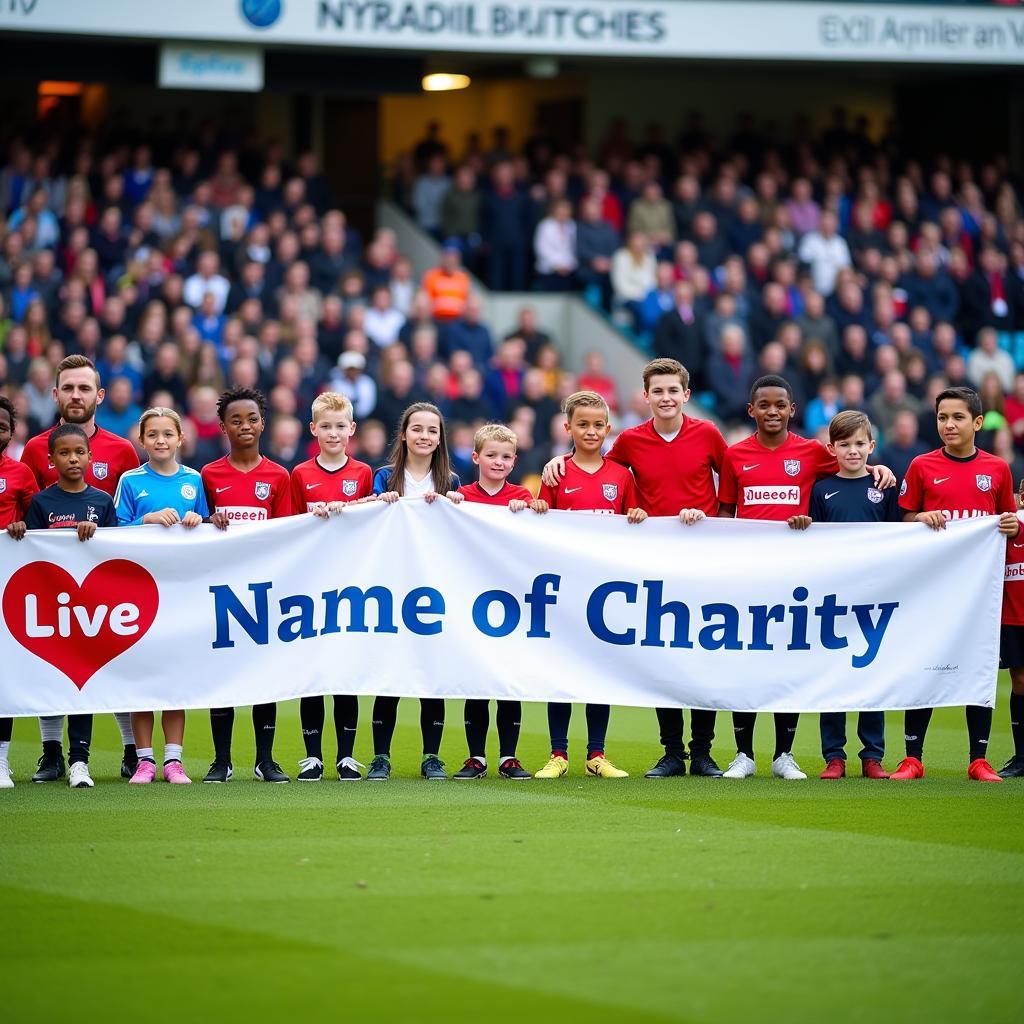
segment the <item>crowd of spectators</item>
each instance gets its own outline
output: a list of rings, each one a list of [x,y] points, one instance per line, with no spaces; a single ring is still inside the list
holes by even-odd
[[[224,452],[215,406],[225,385],[259,386],[270,398],[265,451],[288,468],[309,456],[308,413],[312,398],[327,387],[349,394],[360,426],[351,451],[375,467],[383,464],[400,413],[412,400],[434,400],[446,414],[457,470],[471,480],[472,434],[479,421],[504,420],[520,437],[516,480],[529,480],[564,442],[558,403],[580,386],[606,394],[620,428],[647,415],[635,382],[613,382],[596,352],[576,374],[563,368],[560,350],[527,302],[514,325],[487,324],[467,268],[498,289],[577,290],[620,320],[651,353],[679,358],[690,370],[698,398],[734,438],[747,432],[746,395],[757,373],[783,373],[794,383],[800,428],[814,434],[841,408],[864,408],[879,428],[880,456],[899,473],[913,455],[937,443],[929,400],[946,383],[972,383],[984,395],[987,445],[1012,462],[1017,479],[1024,428],[1024,238],[1019,191],[1003,160],[976,166],[940,158],[926,166],[838,115],[830,131],[777,144],[743,120],[734,138],[720,146],[693,117],[675,146],[654,131],[640,144],[616,124],[595,154],[568,152],[538,134],[515,152],[500,128],[486,151],[475,136],[455,161],[436,124],[410,151],[395,180],[399,197],[443,247],[439,264],[418,279],[387,228],[363,238],[339,208],[313,154],[286,155],[277,145],[245,150],[211,130],[170,140],[45,137],[39,131],[7,140],[0,175],[0,386],[23,413],[13,455],[28,435],[54,423],[53,368],[66,354],[81,353],[96,361],[106,393],[97,422],[130,438],[142,408],[156,404],[179,408],[186,420],[185,461],[199,468]]]
[[[901,146],[896,128],[873,140],[865,122],[837,109],[831,126],[816,135],[803,120],[784,143],[743,114],[731,138],[719,141],[692,115],[674,144],[653,124],[642,141],[632,139],[623,122],[614,124],[596,152],[567,150],[538,131],[515,153],[499,128],[489,149],[474,135],[456,159],[435,124],[400,164],[395,192],[427,231],[460,247],[465,258],[493,289],[575,291],[603,308],[654,355],[676,357],[688,367],[700,401],[728,426],[744,426],[750,382],[760,373],[783,373],[795,386],[799,427],[817,433],[840,408],[861,408],[873,417],[887,456],[897,468],[937,440],[929,399],[946,384],[969,384],[983,392],[986,420],[982,444],[1017,462],[1024,438],[1024,227],[1021,186],[1004,157],[977,163],[940,156],[924,162]]]

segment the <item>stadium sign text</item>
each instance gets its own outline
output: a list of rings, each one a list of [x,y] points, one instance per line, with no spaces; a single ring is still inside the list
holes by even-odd
[[[535,513],[410,499],[353,507],[327,521],[306,515],[260,523],[185,530],[152,526],[102,531],[85,545],[70,531],[42,531],[17,542],[0,535],[0,665],[0,715],[230,706],[336,692],[389,695],[501,698],[748,710],[826,711],[993,703],[1005,548],[993,517],[956,522],[938,534],[917,524],[817,525],[800,534],[782,524],[709,520],[687,529],[674,519],[653,519],[634,527],[620,517],[559,512]],[[950,588],[970,614],[947,615]]]

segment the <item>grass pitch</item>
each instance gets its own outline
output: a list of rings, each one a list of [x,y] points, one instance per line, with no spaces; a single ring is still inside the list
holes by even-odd
[[[730,1022],[1019,1022],[1024,1014],[1019,978],[1024,891],[1024,784],[968,784],[963,711],[938,711],[928,736],[926,780],[900,785],[859,779],[821,783],[816,716],[803,716],[795,753],[811,779],[793,784],[767,777],[772,718],[758,717],[758,777],[745,781],[686,779],[644,781],[641,776],[658,755],[653,711],[613,709],[608,753],[634,777],[610,782],[583,777],[582,712],[574,713],[570,776],[558,781],[429,783],[419,780],[417,704],[403,700],[394,756],[396,775],[389,783],[263,785],[251,779],[252,737],[246,713],[236,718],[235,780],[226,786],[130,788],[116,776],[121,751],[112,718],[97,719],[92,792],[27,783],[39,750],[36,724],[17,721],[11,759],[18,788],[0,794],[0,905],[5,943],[0,960],[0,1015],[11,1024],[71,1018],[81,1021],[207,1022],[470,1022],[474,1024]],[[530,705],[525,714],[521,759],[534,771],[547,756],[544,708]],[[291,774],[302,752],[296,704],[281,705],[276,754]],[[190,714],[185,768],[201,779],[211,750],[206,714]],[[460,705],[450,701],[443,755],[454,771],[465,757]],[[990,758],[999,767],[1010,750],[1004,681]],[[889,716],[887,767],[902,753],[902,716]],[[723,766],[733,754],[729,718],[720,715],[716,754]],[[364,703],[356,755],[369,761],[369,706]],[[851,719],[850,764],[858,767]]]

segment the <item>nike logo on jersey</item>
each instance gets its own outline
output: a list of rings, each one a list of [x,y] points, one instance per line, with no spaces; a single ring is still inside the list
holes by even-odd
[[[754,464],[750,465],[742,465],[742,471],[746,472],[758,467],[761,464]]]
[[[943,478],[933,478],[933,485],[937,485],[950,479],[950,477]]]
[[[229,486],[215,488],[215,493],[219,494],[231,488],[232,485],[227,485]]]
[[[321,486],[321,483],[308,483],[305,485],[306,489],[312,489]]]
[[[825,500],[827,500],[841,492],[829,492],[824,495]]]
[[[564,493],[569,494],[574,493],[582,489],[581,485],[580,487],[570,488],[564,488]]]

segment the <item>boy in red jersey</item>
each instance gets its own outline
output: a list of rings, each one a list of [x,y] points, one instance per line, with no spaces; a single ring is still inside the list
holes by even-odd
[[[446,495],[456,504],[463,501],[507,507],[515,512],[524,510],[533,500],[533,494],[524,487],[508,483],[507,479],[516,462],[517,435],[505,425],[491,423],[483,426],[475,434],[472,461],[479,469],[479,480]],[[499,746],[498,774],[504,778],[523,781],[532,777],[522,766],[516,755],[521,725],[521,701],[498,700],[496,717]],[[469,756],[462,769],[454,774],[453,778],[462,780],[482,778],[487,774],[485,751],[489,720],[489,700],[471,699],[465,702],[465,727]]]
[[[85,471],[85,482],[113,496],[124,472],[140,466],[135,448],[128,440],[101,428],[95,422],[96,408],[104,401],[105,391],[100,386],[100,377],[93,363],[83,355],[69,355],[56,366],[53,398],[57,405],[60,423],[80,426],[88,437],[91,459]],[[64,728],[63,716],[46,716],[39,720],[43,750],[33,781],[46,782],[62,777],[64,772],[62,741]],[[58,474],[49,452],[50,428],[33,437],[26,444],[20,459],[32,472],[40,489],[57,483]],[[129,713],[116,713],[115,717],[124,747],[121,771],[122,778],[131,778],[139,765]]]
[[[619,434],[606,458],[633,471],[639,503],[650,516],[676,516],[688,510],[698,510],[704,516],[717,516],[719,505],[714,474],[720,472],[727,446],[718,428],[709,421],[683,415],[683,410],[690,397],[689,372],[675,359],[661,358],[649,362],[643,369],[644,398],[651,410],[652,418]],[[683,711],[678,708],[658,708],[657,713],[661,743],[666,752],[646,774],[647,779],[686,775]],[[711,756],[716,712],[698,709],[691,712],[690,774],[717,778],[723,773]],[[545,467],[543,481],[555,485],[564,473],[565,457],[559,455]]]
[[[0,395],[0,530],[5,530],[10,524],[24,520],[27,511],[33,497],[39,489],[33,474],[26,466],[8,457],[5,452],[13,436],[17,418],[15,408],[9,398]],[[9,766],[8,753],[12,736],[13,720],[9,718],[0,718],[0,789],[14,788]]]
[[[372,471],[369,466],[347,455],[347,446],[355,430],[352,404],[346,396],[333,392],[324,392],[312,402],[310,432],[319,442],[320,454],[294,468],[291,477],[291,503],[294,514],[307,511],[323,517],[340,512],[344,504],[359,501],[372,495]],[[323,777],[322,736],[325,718],[325,705],[323,696],[302,697],[300,704],[300,718],[306,757],[299,762],[298,782],[320,781]],[[358,699],[352,695],[334,695],[334,721],[338,746],[336,768],[340,782],[362,780],[361,765],[353,756],[358,720]]]
[[[944,447],[919,456],[912,461],[900,491],[899,504],[906,522],[923,522],[934,530],[944,529],[947,521],[988,515],[999,515],[998,530],[1008,538],[1016,538],[1020,530],[1009,467],[1002,459],[979,450],[975,447],[975,436],[983,421],[981,397],[970,388],[953,387],[940,392],[936,399],[937,428]],[[991,767],[986,758],[993,713],[991,708],[967,706],[965,710],[969,739],[969,778],[974,781],[1000,782],[1001,778]],[[889,778],[901,781],[923,778],[925,772],[922,761],[925,736],[932,713],[932,708],[918,708],[905,712],[906,756]]]
[[[260,391],[237,387],[223,392],[218,402],[218,412],[222,430],[229,442],[229,454],[203,467],[202,478],[212,519],[219,526],[249,523],[290,516],[291,512],[291,491],[288,473],[284,468],[261,455],[259,445],[265,422],[266,401]],[[276,704],[253,705],[252,714],[256,743],[255,776],[265,782],[288,783],[290,779],[273,759],[273,743],[276,724]],[[234,716],[234,708],[211,709],[211,724],[216,756],[203,782],[226,783],[232,776],[231,744]]]
[[[720,517],[787,522],[793,528],[806,528],[811,523],[808,512],[812,488],[818,479],[837,473],[838,462],[819,441],[805,439],[789,432],[788,424],[796,410],[790,384],[777,374],[759,377],[752,386],[748,414],[755,420],[756,433],[728,448],[723,464],[719,487]],[[788,712],[774,715],[776,740],[772,769],[774,776],[788,780],[806,780],[791,752],[800,715]],[[733,712],[733,721],[738,753],[723,776],[737,780],[754,775],[753,739],[756,712]],[[884,489],[895,485],[895,477],[883,466],[870,467],[877,487]]]
[[[629,470],[602,457],[601,448],[611,429],[609,411],[605,400],[595,392],[582,391],[572,394],[565,400],[566,430],[573,442],[574,453],[566,463],[564,478],[554,487],[542,483],[540,496],[529,505],[536,513],[546,513],[549,508],[607,514],[625,514],[630,523],[639,523],[647,518],[646,511],[636,506],[635,484]],[[629,775],[615,766],[603,755],[610,712],[609,705],[586,704],[588,735],[587,773],[601,778],[621,778]],[[547,764],[535,774],[537,778],[559,778],[568,772],[567,751],[571,704],[548,703],[548,715],[552,754]]]
[[[999,773],[1002,778],[1024,778],[1024,585],[1024,540],[1018,536],[1008,542],[1004,579],[1000,652],[1001,666],[1010,672],[1011,692],[1009,705],[1014,754]],[[1016,496],[1018,509],[1024,507],[1024,479]]]

